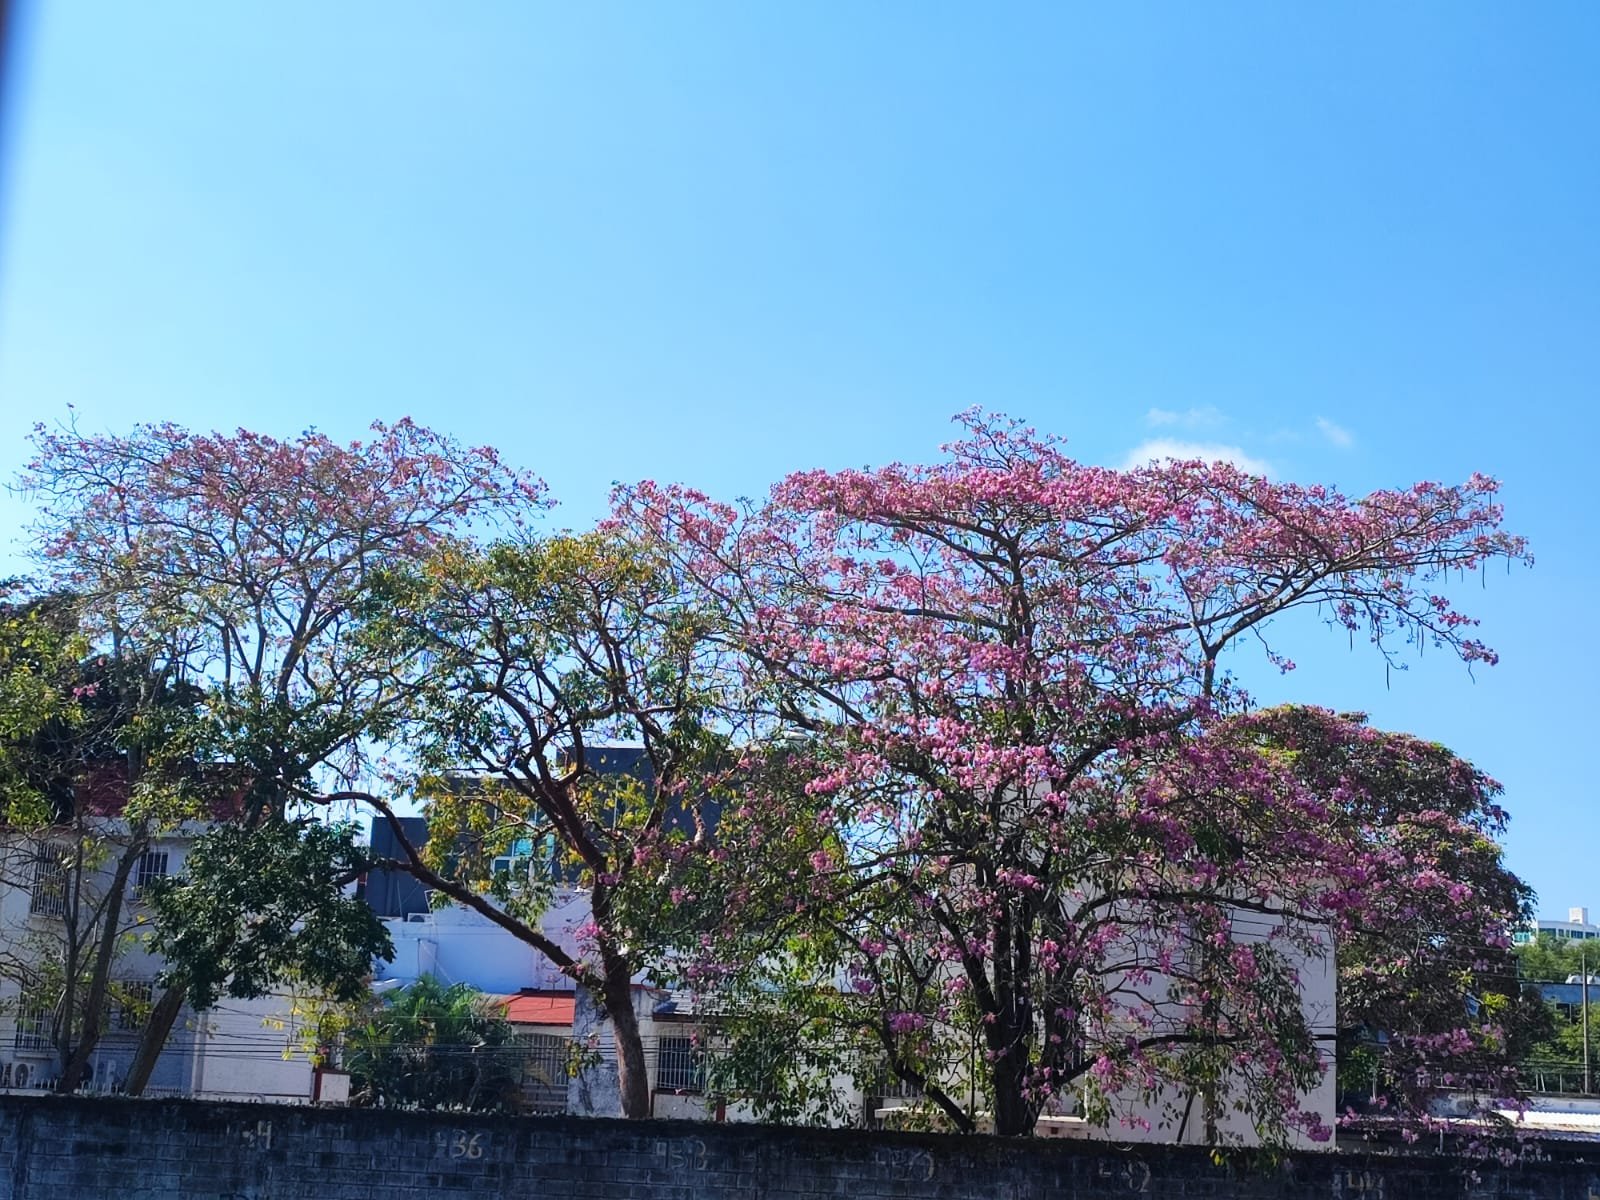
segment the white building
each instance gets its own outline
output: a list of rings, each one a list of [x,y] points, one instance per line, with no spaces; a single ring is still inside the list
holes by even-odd
[[[53,1006],[27,994],[22,981],[48,974],[76,928],[80,943],[94,931],[89,919],[114,882],[114,858],[127,839],[127,824],[116,818],[96,818],[81,862],[69,830],[0,839],[0,1089],[33,1090],[50,1087],[59,1073],[61,1059],[52,1039]],[[254,1000],[225,999],[203,1014],[184,1009],[154,1069],[145,1094],[301,1102],[312,1098],[312,1072],[290,996],[269,996]],[[152,880],[179,871],[199,826],[187,826],[153,839],[135,862],[122,908],[118,951],[110,975],[114,995],[89,1066],[85,1091],[119,1091],[138,1047],[148,1009],[157,994],[161,962],[150,953],[141,931],[149,916],[140,894]]]
[[[394,946],[394,960],[374,963],[374,981],[413,982],[427,974],[448,984],[465,983],[478,990],[491,993],[514,993],[525,990],[571,991],[574,985],[539,951],[473,910],[456,905],[384,920]],[[575,957],[580,952],[575,930],[589,917],[587,894],[562,888],[543,921],[542,931]]]
[[[1543,934],[1563,940],[1587,940],[1600,938],[1600,926],[1590,922],[1588,907],[1571,907],[1565,921],[1542,919],[1531,922],[1525,927],[1514,932],[1513,939],[1516,944],[1528,944]]]
[[[565,1038],[591,1044],[599,1058],[569,1083],[566,1112],[618,1115],[615,1048],[607,1021],[592,1002],[536,950],[481,914],[457,905],[386,921],[396,950],[393,962],[374,964],[376,985],[382,991],[431,975],[446,983],[464,983],[502,999],[507,1018],[524,1029],[534,1053],[536,1081],[549,1084]],[[684,995],[653,987],[642,974],[635,981],[635,1005],[650,1075],[653,1116],[737,1121],[754,1119],[754,1113],[741,1103],[721,1104],[704,1089],[703,1049],[715,1030],[691,1010]],[[1116,1099],[1110,1125],[1093,1125],[1075,1116],[1070,1098],[1039,1123],[1039,1135],[1135,1142],[1204,1143],[1210,1131],[1198,1111],[1187,1123],[1171,1119],[1189,1099],[1172,1093],[1152,1098],[1131,1094]],[[896,1121],[910,1119],[918,1097],[892,1083],[867,1096],[852,1079],[840,1076],[831,1084],[852,1121]],[[1314,1030],[1333,1033],[1337,981],[1330,953],[1302,956],[1297,964],[1307,1024]],[[576,930],[589,919],[587,894],[563,888],[543,921],[542,932],[576,957],[579,952]],[[1221,1139],[1243,1145],[1260,1141],[1247,1116],[1235,1111],[1226,1093],[1218,1098],[1212,1126]],[[1331,1129],[1336,1119],[1332,1037],[1324,1048],[1326,1073],[1302,1103]],[[1254,914],[1239,913],[1234,936],[1245,942],[1269,937],[1272,925]],[[1141,989],[1152,995],[1163,994],[1165,982],[1152,978]],[[945,1080],[953,1095],[967,1093],[965,1082]],[[1300,1134],[1292,1142],[1313,1149],[1317,1143]]]

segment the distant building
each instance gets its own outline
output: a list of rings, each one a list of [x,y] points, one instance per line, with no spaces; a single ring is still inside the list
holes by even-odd
[[[360,892],[378,917],[404,920],[414,915],[426,915],[430,909],[427,888],[411,874],[387,867],[369,871]],[[373,854],[379,858],[400,860],[404,858],[402,842],[387,819],[377,818],[371,822],[369,841]],[[419,849],[427,843],[427,820],[420,816],[396,818],[406,840]]]
[[[376,915],[385,919],[407,919],[424,916],[430,911],[429,890],[409,872],[381,866],[368,873],[360,892]],[[532,867],[536,874],[562,884],[576,883],[578,868],[562,862],[564,855],[551,836],[546,836],[538,845],[526,838],[509,847],[505,855],[495,860],[494,867],[514,872]],[[649,790],[654,788],[654,768],[644,748],[635,746],[590,747],[585,754],[588,768],[597,778],[632,778]],[[420,852],[430,838],[425,816],[397,816],[398,832],[388,819],[376,816],[371,823],[369,841],[376,858],[400,861],[405,859],[404,841]],[[709,797],[699,800],[693,812],[679,801],[668,801],[664,815],[665,828],[691,838],[696,831],[696,814],[712,830],[720,819],[720,801]],[[446,774],[446,786],[456,794],[471,795],[497,782],[497,776],[463,771]]]
[[[1600,926],[1589,922],[1589,910],[1585,907],[1570,907],[1565,921],[1541,919],[1513,932],[1513,941],[1518,945],[1531,943],[1540,936],[1549,935],[1562,940],[1586,940],[1600,938]]]

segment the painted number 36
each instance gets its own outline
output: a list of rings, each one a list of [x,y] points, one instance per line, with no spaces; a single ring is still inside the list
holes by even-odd
[[[469,1134],[464,1130],[455,1130],[448,1142],[449,1157],[453,1159],[480,1159],[484,1153],[483,1132]]]

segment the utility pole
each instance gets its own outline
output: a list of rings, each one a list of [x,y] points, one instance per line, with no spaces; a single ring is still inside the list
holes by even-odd
[[[1592,1093],[1589,1036],[1589,1019],[1588,1006],[1589,976],[1586,963],[1586,941],[1580,945],[1580,969],[1582,977],[1582,1001],[1581,1005],[1582,1019],[1583,1054],[1583,1089],[1585,1094]]]

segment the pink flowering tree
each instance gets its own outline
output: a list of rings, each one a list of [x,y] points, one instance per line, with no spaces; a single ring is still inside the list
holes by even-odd
[[[1221,1139],[1229,1112],[1243,1111],[1268,1139],[1329,1133],[1300,1102],[1327,1066],[1334,1027],[1302,1009],[1300,973],[1325,960],[1333,939],[1369,914],[1363,886],[1380,860],[1329,816],[1333,801],[1227,725],[1249,702],[1226,666],[1228,651],[1252,651],[1289,670],[1269,638],[1271,620],[1300,609],[1368,642],[1390,663],[1408,645],[1434,645],[1474,664],[1495,658],[1440,590],[1445,577],[1525,554],[1522,540],[1503,532],[1492,479],[1380,492],[1360,498],[1254,477],[1224,463],[1170,462],[1122,471],[1077,464],[1050,438],[976,411],[963,416],[964,435],[934,464],[792,475],[762,505],[734,508],[681,489],[641,485],[619,496],[619,517],[670,553],[721,615],[721,635],[745,654],[772,733],[784,735],[782,787],[752,788],[718,831],[731,856],[777,872],[766,885],[728,884],[724,936],[702,966],[708,978],[803,951],[815,969],[835,972],[843,1024],[874,1042],[887,1068],[963,1129],[987,1111],[999,1133],[1023,1134],[1068,1094],[1099,1120],[1155,1111],[1188,1138]]]
[[[488,524],[518,521],[544,503],[541,483],[502,464],[494,450],[465,446],[404,420],[373,426],[370,439],[342,445],[315,431],[284,440],[256,433],[202,434],[168,424],[139,426],[124,436],[39,427],[20,488],[36,502],[38,553],[50,582],[76,594],[95,623],[91,633],[112,661],[133,662],[174,685],[199,684],[207,699],[202,718],[182,741],[186,749],[236,771],[237,787],[224,809],[200,813],[247,830],[294,819],[298,806],[364,779],[373,735],[392,712],[412,664],[378,659],[370,645],[353,636],[377,568],[414,559]],[[231,913],[235,936],[217,930],[218,912],[207,907],[203,942],[212,962],[172,965],[172,981],[157,1001],[126,1086],[139,1092],[185,999],[187,967],[218,978],[232,974],[227,959],[249,937],[248,913]],[[337,907],[337,879],[318,893]]]
[[[1477,1096],[1482,1109],[1503,1108],[1520,1093],[1516,1066],[1549,1029],[1549,1015],[1536,989],[1520,981],[1510,933],[1531,916],[1532,890],[1504,865],[1501,843],[1508,816],[1498,802],[1501,785],[1439,744],[1371,728],[1360,714],[1336,714],[1324,709],[1288,706],[1250,714],[1231,723],[1231,730],[1271,757],[1303,786],[1331,800],[1330,817],[1365,854],[1362,900],[1342,923],[1337,947],[1340,1092],[1365,1108],[1404,1114],[1424,1112],[1430,1097],[1441,1089]]]

